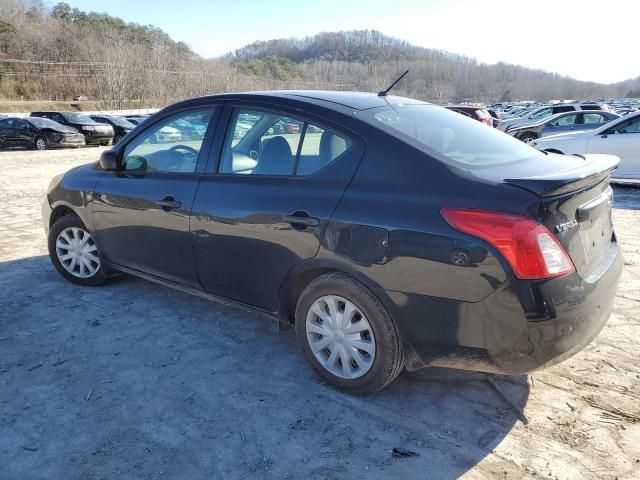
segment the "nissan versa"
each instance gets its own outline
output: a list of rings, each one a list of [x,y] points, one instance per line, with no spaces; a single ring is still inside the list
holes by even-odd
[[[352,392],[372,392],[387,386],[405,366],[409,370],[434,365],[520,375],[560,361],[578,352],[600,332],[609,317],[624,260],[611,221],[612,192],[608,180],[619,159],[605,155],[567,156],[543,153],[501,132],[444,108],[401,97],[345,92],[287,91],[208,96],[177,103],[150,117],[93,164],[76,168],[52,180],[42,209],[52,263],[67,280],[80,285],[98,285],[122,271],[215,300],[241,305],[294,324],[308,362],[331,384]],[[157,132],[168,125],[179,130],[186,122],[206,132],[202,138],[188,135],[166,142],[155,142]]]

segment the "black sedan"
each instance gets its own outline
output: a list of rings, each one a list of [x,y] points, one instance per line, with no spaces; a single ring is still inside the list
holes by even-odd
[[[91,119],[88,115],[74,112],[54,111],[43,111],[30,113],[30,117],[46,118],[75,129],[83,134],[87,145],[100,145],[105,146],[110,144],[114,135],[113,128],[109,125],[100,124]]]
[[[372,392],[387,386],[401,371],[436,365],[519,375],[558,362],[578,352],[598,334],[608,320],[624,261],[611,220],[611,190],[607,180],[619,161],[608,155],[566,156],[542,153],[509,136],[446,109],[408,98],[349,92],[291,91],[210,96],[181,102],[155,114],[95,162],[52,179],[42,210],[52,264],[68,280],[79,285],[97,285],[122,272],[218,301],[238,305],[294,325],[305,356],[320,375],[333,384],[351,392]],[[179,134],[173,141],[153,143],[158,130],[170,125],[177,130],[185,117],[205,128],[202,139]]]
[[[76,147],[85,145],[85,137],[75,129],[44,118],[23,118],[11,117],[0,120],[0,149],[12,147],[18,147],[29,148],[39,150],[45,150],[49,148],[70,147]]]
[[[112,143],[115,145],[136,126],[123,117],[110,115],[102,115],[96,114],[90,116],[95,122],[99,123],[108,124],[113,128],[114,134]]]

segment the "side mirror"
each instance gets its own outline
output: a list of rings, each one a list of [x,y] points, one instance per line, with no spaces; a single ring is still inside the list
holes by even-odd
[[[106,171],[113,171],[117,170],[118,164],[117,159],[117,155],[116,151],[110,149],[106,150],[101,154],[99,162],[101,170]]]
[[[131,173],[143,173],[147,171],[147,163],[146,159],[140,156],[133,155],[128,157],[127,156],[125,168],[126,172]]]

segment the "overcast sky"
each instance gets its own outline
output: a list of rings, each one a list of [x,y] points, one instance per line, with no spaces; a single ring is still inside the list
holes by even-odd
[[[257,40],[287,37],[303,37],[325,31],[374,29],[420,46],[445,50],[466,55],[487,63],[502,61],[559,73],[579,79],[608,83],[640,76],[640,41],[637,33],[640,10],[640,0],[536,0],[532,2],[509,0],[287,0],[65,0],[71,5],[87,11],[105,12],[131,22],[158,26],[177,40],[186,42],[199,54],[206,57],[217,56]]]

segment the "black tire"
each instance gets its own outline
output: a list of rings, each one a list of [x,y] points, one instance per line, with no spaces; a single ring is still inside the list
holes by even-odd
[[[48,147],[48,143],[45,137],[41,136],[36,136],[38,137],[35,137],[33,146],[34,150],[38,150],[42,151],[47,149]]]
[[[52,263],[58,272],[67,280],[72,283],[83,286],[97,286],[105,282],[108,278],[105,271],[104,263],[101,261],[98,269],[92,276],[84,278],[73,275],[63,267],[56,251],[56,242],[60,233],[69,228],[78,228],[90,234],[80,218],[74,214],[69,214],[57,220],[50,229],[48,237],[48,245],[49,255]],[[97,249],[97,256],[100,257],[100,253]]]
[[[539,138],[536,134],[529,132],[528,132],[519,136],[518,138],[525,143],[529,144],[538,139]]]
[[[353,393],[363,394],[376,392],[386,387],[399,375],[404,366],[404,357],[399,334],[394,323],[381,302],[369,289],[349,276],[338,273],[330,273],[318,277],[305,288],[298,300],[295,313],[296,334],[307,359],[320,376],[339,389]],[[306,320],[308,312],[314,302],[325,295],[336,295],[350,301],[360,309],[371,325],[375,339],[375,355],[372,366],[363,376],[353,379],[347,379],[336,376],[323,367],[313,353],[307,339]]]

